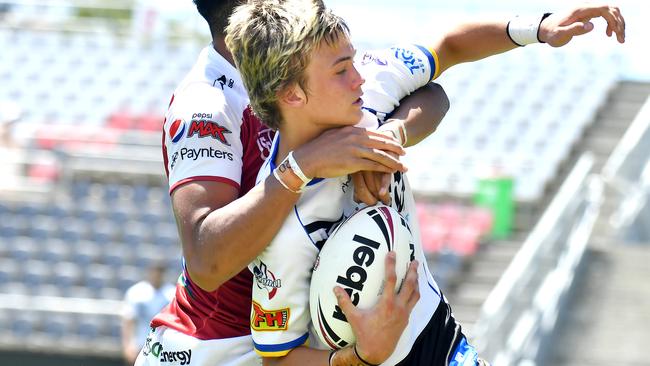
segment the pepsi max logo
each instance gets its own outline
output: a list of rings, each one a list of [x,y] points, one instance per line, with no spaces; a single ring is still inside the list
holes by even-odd
[[[178,143],[183,137],[185,133],[186,129],[186,125],[184,121],[179,119],[173,122],[170,127],[169,132],[169,133],[172,143]]]
[[[192,120],[189,129],[187,136],[188,138],[196,135],[200,138],[210,137],[218,140],[225,145],[230,146],[230,144],[227,140],[226,135],[232,133],[230,130],[223,126],[222,126],[215,122],[207,120]]]

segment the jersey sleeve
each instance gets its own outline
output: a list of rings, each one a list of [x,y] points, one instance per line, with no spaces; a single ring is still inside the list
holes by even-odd
[[[309,309],[310,278],[314,259],[317,255],[317,248],[309,240],[298,220],[295,216],[290,216],[278,234],[267,249],[249,266],[254,278],[253,282],[252,301],[250,324],[255,351],[263,357],[281,357],[307,342],[311,320]]]
[[[208,85],[197,84],[174,96],[166,115],[163,136],[163,156],[171,194],[178,186],[191,181],[215,181],[229,184],[240,189],[243,157],[243,147],[240,137],[242,118],[241,113],[235,113],[242,108],[230,105],[227,94]]]
[[[361,75],[365,78],[366,82],[363,87],[364,95],[364,107],[383,119],[393,111],[399,104],[400,100],[437,77],[439,72],[438,57],[434,51],[418,45],[410,44],[400,44],[389,48],[365,52],[356,59],[356,65]]]

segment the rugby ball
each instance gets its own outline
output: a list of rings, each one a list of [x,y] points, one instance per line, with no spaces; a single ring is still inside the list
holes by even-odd
[[[314,331],[323,343],[333,349],[342,348],[355,342],[355,336],[345,316],[339,306],[333,291],[334,286],[340,286],[349,294],[353,304],[362,309],[372,307],[378,300],[384,289],[385,275],[385,257],[389,251],[396,251],[396,272],[397,278],[395,292],[401,286],[411,260],[413,241],[411,233],[407,223],[401,215],[391,207],[379,204],[359,210],[338,226],[325,242],[314,265],[310,288],[310,313]]]

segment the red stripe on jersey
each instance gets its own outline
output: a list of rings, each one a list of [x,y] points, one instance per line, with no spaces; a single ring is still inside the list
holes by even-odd
[[[162,134],[162,148],[163,160],[166,177],[169,179],[168,158],[168,156],[165,141],[166,137],[165,126],[166,120],[166,116],[163,123]]]
[[[223,177],[211,176],[194,176],[196,177],[191,177],[181,180],[176,183],[170,188],[169,193],[172,194],[174,190],[180,186],[191,182],[204,181],[212,181],[216,182],[225,183],[232,186],[238,190],[240,190],[240,185],[236,182],[228,178]]]

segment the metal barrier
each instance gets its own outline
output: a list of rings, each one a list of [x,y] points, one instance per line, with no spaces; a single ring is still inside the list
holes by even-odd
[[[603,168],[602,175],[604,180],[614,191],[620,203],[611,217],[609,221],[613,229],[629,239],[639,241],[645,241],[650,239],[650,232],[646,229],[647,224],[635,225],[640,218],[647,220],[650,200],[650,165],[649,161],[650,151],[650,97],[646,101]],[[646,215],[641,214],[646,211]]]
[[[0,294],[0,310],[35,311],[53,313],[58,312],[80,314],[87,314],[110,315],[119,317],[121,313],[123,302],[115,300],[75,298],[63,297],[41,296],[32,296],[20,294]]]
[[[585,153],[579,160],[553,200],[485,302],[475,328],[475,341],[480,355],[496,366],[513,365],[535,365],[546,341],[554,326],[573,281],[576,270],[580,264],[590,235],[599,212],[603,189],[603,181],[590,174],[594,164],[592,153]]]

